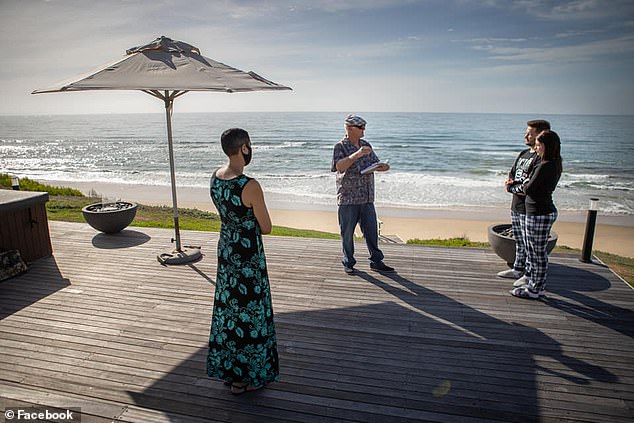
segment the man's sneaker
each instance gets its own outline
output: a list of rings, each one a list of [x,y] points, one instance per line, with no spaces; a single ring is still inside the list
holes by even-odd
[[[396,271],[395,270],[395,269],[391,267],[386,265],[381,261],[379,262],[371,262],[370,265],[370,269],[374,271],[381,272],[385,272],[387,273]]]
[[[497,273],[497,276],[502,278],[517,279],[521,277],[522,277],[523,273],[522,271],[518,271],[514,269],[507,269],[509,270],[502,271]]]
[[[344,265],[344,272],[349,275],[353,275],[355,273],[355,269],[351,266],[348,266]]]
[[[538,292],[534,292],[529,289],[526,285],[518,287],[508,292],[512,295],[519,298],[530,299],[538,299],[541,297],[545,296],[545,290],[542,289]]]
[[[529,280],[529,277],[525,275],[520,278],[516,280],[513,284],[514,287],[519,287],[528,284]]]

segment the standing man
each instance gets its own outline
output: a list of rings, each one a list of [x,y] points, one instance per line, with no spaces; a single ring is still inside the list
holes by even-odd
[[[535,147],[536,138],[542,131],[550,129],[550,123],[545,120],[529,120],[526,125],[525,144],[530,147],[520,152],[513,165],[505,182],[506,190],[513,194],[511,206],[511,217],[513,236],[515,240],[516,249],[515,260],[512,269],[499,272],[497,276],[504,278],[516,279],[517,287],[522,285],[529,279],[531,266],[527,256],[526,245],[526,234],[525,219],[526,213],[525,200],[526,196],[523,192],[523,186],[528,180],[531,171],[540,160]]]
[[[362,139],[366,124],[364,119],[355,115],[348,115],[345,120],[345,128],[346,136],[334,146],[333,157],[331,171],[336,173],[338,216],[343,249],[342,263],[347,274],[354,274],[356,261],[354,257],[354,229],[359,224],[367,245],[370,255],[370,269],[379,272],[391,272],[395,270],[383,263],[384,256],[378,245],[378,231],[377,218],[374,203],[374,176],[373,171],[362,174],[363,170],[374,164],[379,163],[379,159],[368,142]],[[391,167],[386,163],[377,165],[376,171],[387,171]]]

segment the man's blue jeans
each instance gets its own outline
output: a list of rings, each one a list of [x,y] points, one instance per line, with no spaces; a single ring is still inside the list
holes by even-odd
[[[384,257],[383,253],[378,247],[378,230],[376,213],[373,202],[359,205],[340,205],[338,211],[338,216],[343,249],[342,265],[352,268],[356,263],[354,256],[354,230],[358,222],[365,239],[370,256],[370,261],[377,263],[382,261]]]

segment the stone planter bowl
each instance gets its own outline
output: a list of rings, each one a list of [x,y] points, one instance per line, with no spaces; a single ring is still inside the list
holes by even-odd
[[[515,258],[515,240],[510,232],[511,224],[495,224],[488,227],[488,240],[494,252],[501,258],[506,261],[508,266],[512,268]],[[557,233],[551,230],[547,245],[547,252],[550,253],[555,247],[558,237]]]
[[[97,203],[86,206],[82,209],[82,213],[87,223],[96,230],[109,234],[119,232],[129,225],[134,219],[138,206],[136,203],[117,201],[118,202],[105,204]]]

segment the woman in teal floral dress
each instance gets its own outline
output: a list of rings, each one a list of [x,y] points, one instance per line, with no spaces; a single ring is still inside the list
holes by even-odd
[[[257,181],[244,175],[242,170],[251,160],[252,150],[248,132],[234,127],[224,132],[221,137],[222,148],[229,158],[229,162],[214,172],[211,181],[210,192],[212,200],[220,215],[222,223],[218,245],[218,260],[215,295],[207,362],[207,375],[226,381],[232,393],[237,395],[260,388],[279,379],[278,355],[271,297],[265,256],[261,236],[271,232],[271,223],[261,187]]]

